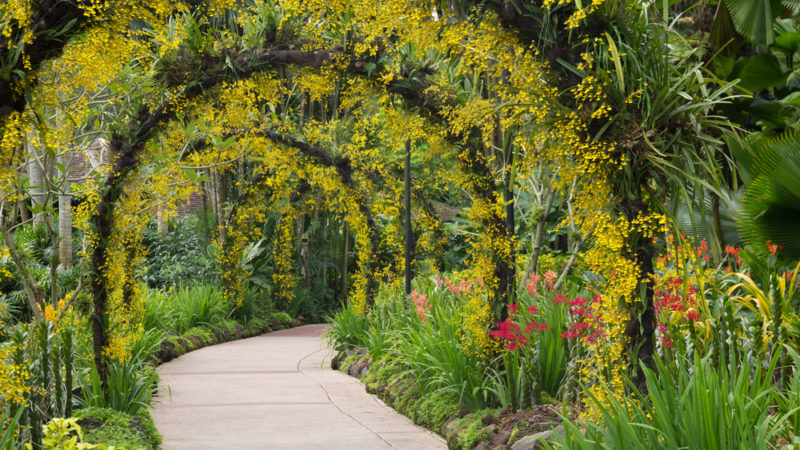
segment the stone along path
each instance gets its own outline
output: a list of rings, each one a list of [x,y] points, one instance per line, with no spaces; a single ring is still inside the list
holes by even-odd
[[[359,380],[329,369],[330,352],[319,339],[327,325],[310,325],[204,348],[189,353],[159,367],[161,386],[153,414],[157,427],[164,437],[163,449],[350,449],[428,449],[447,448],[445,443],[438,435],[417,426],[366,392]]]

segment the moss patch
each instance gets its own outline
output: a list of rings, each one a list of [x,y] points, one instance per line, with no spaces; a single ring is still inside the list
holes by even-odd
[[[109,408],[101,408],[91,407],[77,410],[74,414],[84,433],[84,440],[88,443],[101,444],[122,447],[128,450],[147,450],[159,448],[162,440],[161,436],[158,432],[149,413],[143,408],[135,417]]]

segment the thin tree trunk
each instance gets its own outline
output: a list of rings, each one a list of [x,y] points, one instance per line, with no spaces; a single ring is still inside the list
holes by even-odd
[[[22,194],[19,199],[16,203],[16,207],[19,217],[20,222],[26,222],[31,219],[31,215],[26,198]],[[9,210],[9,218],[13,218],[14,216],[13,212]]]
[[[2,236],[10,255],[16,266],[21,279],[30,311],[33,317],[40,321],[43,318],[42,313],[44,306],[43,296],[39,288],[35,283],[26,266],[23,257],[16,244],[16,240],[13,233],[9,232],[8,228],[4,220],[0,220],[0,231],[2,231]],[[3,211],[8,208],[2,208]]]
[[[42,224],[45,219],[43,212],[45,206],[44,171],[42,160],[39,160],[36,155],[36,150],[29,142],[26,145],[29,157],[27,165],[31,195],[31,205],[33,212],[34,223],[38,224]]]
[[[551,188],[545,191],[547,197],[543,211],[536,225],[535,230],[532,236],[532,252],[529,266],[529,270],[532,274],[538,271],[538,259],[541,252],[542,243],[545,231],[546,223],[549,217],[549,213],[555,195]]]
[[[63,180],[61,180],[58,201],[59,208],[58,225],[59,253],[60,264],[66,269],[72,268],[73,264],[72,218],[71,201],[71,183],[68,177],[69,173],[68,169],[64,174],[62,172]],[[60,163],[66,168],[68,168],[69,162],[65,156]]]
[[[636,292],[644,292],[641,300],[643,304],[643,309],[640,316],[636,308],[631,309],[629,321],[626,326],[625,334],[629,339],[630,344],[638,347],[638,361],[648,368],[654,369],[655,333],[654,282],[652,277],[653,271],[653,261],[657,250],[652,239],[640,235],[633,240],[631,249],[639,270],[639,288],[643,284],[644,289],[638,288]],[[623,205],[627,219],[632,220],[640,214],[649,214],[649,208],[640,197],[634,200],[627,200]],[[641,392],[646,393],[647,391],[645,376],[642,366],[637,364],[636,373],[634,383]]]
[[[208,222],[209,220],[208,216],[209,210],[209,197],[208,182],[202,181],[201,180],[200,184],[202,203],[202,225],[204,234],[207,236],[211,235]]]
[[[225,230],[221,225],[225,223],[224,210],[224,203],[226,198],[225,181],[224,174],[219,170],[215,169],[213,178],[214,180],[214,198],[215,210],[218,227],[219,236],[223,241],[225,238]]]

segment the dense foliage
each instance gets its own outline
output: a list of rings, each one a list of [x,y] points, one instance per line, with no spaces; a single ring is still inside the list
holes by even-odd
[[[798,88],[795,52],[799,51],[798,1],[566,0],[241,0],[131,2],[118,0],[45,2],[10,0],[0,6],[0,340],[0,407],[12,430],[2,439],[43,445],[40,426],[56,416],[71,416],[73,400],[136,416],[152,395],[153,370],[147,362],[165,337],[232,320],[263,323],[278,310],[315,321],[332,314],[331,342],[337,348],[366,347],[375,362],[397,357],[425,392],[456,399],[473,410],[504,405],[516,410],[556,399],[575,407],[586,424],[566,428],[593,445],[619,446],[633,435],[643,442],[724,447],[717,430],[697,430],[668,417],[722,410],[737,402],[758,406],[715,426],[750,423],[741,440],[792,443],[798,423],[790,405],[797,397],[798,299]],[[733,399],[702,397],[704,385],[729,390]],[[611,423],[630,425],[626,437],[607,433]],[[399,288],[402,276],[415,277],[414,291]],[[55,421],[51,431],[73,424]]]

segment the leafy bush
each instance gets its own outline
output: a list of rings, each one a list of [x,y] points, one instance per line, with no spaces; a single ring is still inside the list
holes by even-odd
[[[67,324],[57,327],[51,322],[43,321],[30,324],[17,324],[12,331],[9,361],[1,361],[12,365],[6,367],[10,374],[21,377],[26,389],[21,393],[23,402],[7,404],[8,398],[0,398],[0,407],[9,408],[9,418],[17,417],[22,424],[36,424],[36,426],[20,427],[14,438],[19,446],[26,441],[36,446],[42,446],[42,429],[39,425],[51,417],[71,415],[72,409],[73,373],[75,348],[73,343],[74,329]]]
[[[675,378],[662,361],[657,361],[656,372],[645,369],[647,393],[642,395],[631,385],[634,395],[617,401],[608,389],[603,396],[609,401],[593,396],[587,389],[585,393],[593,407],[601,413],[598,422],[586,421],[575,424],[565,419],[565,435],[555,443],[562,448],[612,448],[616,449],[639,448],[658,448],[671,449],[688,448],[721,449],[735,448],[762,449],[773,448],[777,437],[785,433],[785,425],[788,413],[778,416],[772,415],[777,393],[771,382],[774,373],[775,361],[766,369],[746,362],[733,373],[723,365],[717,369],[707,359],[695,359],[692,374],[685,360]]]
[[[136,414],[140,409],[149,408],[152,397],[157,393],[159,377],[155,369],[142,363],[137,359],[129,359],[123,362],[111,361],[107,368],[108,382],[108,392],[105,396],[100,377],[96,369],[92,367],[88,379],[83,381],[82,388],[83,397],[78,401],[82,407],[89,407],[108,408],[129,414]]]
[[[230,317],[232,310],[232,305],[222,301],[219,290],[216,286],[209,284],[194,284],[189,286],[181,286],[170,295],[169,301],[174,309],[174,319],[171,331],[177,334],[182,334],[191,328],[201,325],[211,325]]]
[[[148,251],[141,278],[150,286],[165,288],[171,286],[176,286],[190,281],[199,282],[209,282],[217,280],[217,267],[214,258],[209,255],[208,248],[211,240],[202,229],[200,217],[188,217],[175,222],[172,230],[167,235],[161,235],[153,224],[146,230],[143,236],[143,245]]]
[[[75,416],[83,429],[86,442],[98,444],[100,443],[122,447],[127,450],[147,450],[159,448],[163,438],[158,432],[147,410],[142,409],[135,414],[129,414],[108,408],[88,407],[76,411]]]
[[[143,289],[143,302],[144,312],[142,321],[142,325],[145,330],[160,329],[158,330],[172,331],[175,327],[175,321],[177,314],[177,309],[171,297],[164,291],[160,289],[148,288]]]
[[[344,351],[356,347],[363,347],[365,343],[366,335],[369,324],[367,317],[355,310],[351,304],[347,304],[341,312],[332,317],[328,318],[330,325],[325,334],[325,337],[329,344],[337,351]]]

